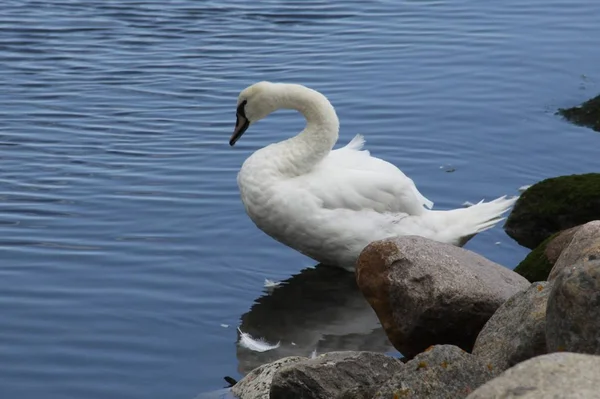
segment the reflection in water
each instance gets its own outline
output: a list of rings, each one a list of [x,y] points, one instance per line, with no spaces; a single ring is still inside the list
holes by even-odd
[[[308,356],[315,350],[320,354],[327,352],[345,350],[364,350],[382,352],[396,351],[389,342],[373,310],[363,297],[356,284],[354,274],[341,269],[318,265],[314,268],[305,269],[285,281],[277,288],[269,290],[266,294],[259,298],[249,311],[241,317],[241,329],[256,338],[261,337],[272,343],[282,342],[280,347],[271,351],[260,353],[237,346],[238,371],[244,374],[261,365],[283,357],[295,355]]]

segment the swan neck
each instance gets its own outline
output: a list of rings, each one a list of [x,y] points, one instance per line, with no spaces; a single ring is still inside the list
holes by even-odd
[[[292,148],[293,158],[292,162],[296,164],[299,173],[306,172],[322,159],[329,154],[338,139],[339,121],[334,108],[325,96],[314,90],[301,86],[292,85],[283,98],[284,107],[296,110],[302,114],[306,121],[305,129],[296,136],[286,141],[288,146]]]

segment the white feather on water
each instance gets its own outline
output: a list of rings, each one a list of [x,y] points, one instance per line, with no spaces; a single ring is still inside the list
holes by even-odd
[[[250,334],[242,332],[238,326],[238,330],[240,334],[240,339],[239,344],[243,347],[253,351],[259,352],[263,352],[275,349],[280,346],[280,342],[274,345],[270,344],[263,339],[257,339],[253,338]]]
[[[266,288],[275,288],[281,285],[281,282],[276,282],[274,281],[269,279],[265,279],[264,286]]]

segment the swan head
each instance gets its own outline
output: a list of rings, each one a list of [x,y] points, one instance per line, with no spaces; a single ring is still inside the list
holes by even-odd
[[[277,98],[277,84],[264,81],[253,84],[242,91],[238,97],[236,115],[236,123],[234,131],[230,139],[229,143],[232,147],[245,132],[251,124],[262,119],[279,108]]]

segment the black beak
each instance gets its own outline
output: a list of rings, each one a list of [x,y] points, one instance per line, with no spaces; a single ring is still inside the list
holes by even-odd
[[[237,114],[236,117],[236,125],[233,133],[231,137],[229,142],[230,146],[234,146],[238,139],[242,136],[249,126],[249,122],[248,119],[241,115]]]

